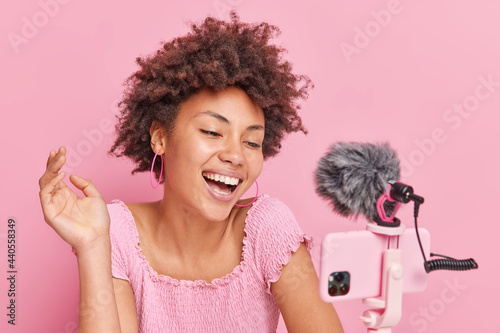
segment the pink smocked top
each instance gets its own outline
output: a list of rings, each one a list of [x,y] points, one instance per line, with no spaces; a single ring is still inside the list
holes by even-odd
[[[139,246],[139,238],[137,229],[131,213],[122,201],[116,200],[108,205],[111,222],[110,231],[112,246],[112,275],[116,278],[127,280],[133,289],[136,303],[139,332],[260,332],[276,332],[280,311],[270,290],[271,282],[276,282],[280,278],[282,266],[288,263],[292,252],[297,250],[301,242],[305,242],[310,252],[312,245],[311,238],[303,233],[290,210],[280,201],[267,195],[261,195],[248,212],[245,222],[242,255],[242,261],[228,275],[213,280],[209,283],[203,280],[189,281],[175,279],[155,272],[144,257]]]

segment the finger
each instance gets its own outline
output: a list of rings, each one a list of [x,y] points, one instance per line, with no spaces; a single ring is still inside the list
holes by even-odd
[[[61,172],[49,182],[46,185],[39,193],[41,205],[45,216],[47,218],[52,216],[52,212],[50,204],[52,201],[53,196],[53,192],[57,185],[64,179],[65,173]]]
[[[47,165],[47,170],[53,173],[58,173],[60,169],[64,164],[66,160],[66,150],[64,146],[61,146],[57,152],[55,154],[51,151]]]
[[[76,188],[80,189],[84,194],[87,197],[97,197],[101,198],[101,196],[90,179],[85,179],[75,175],[71,175],[70,180]]]
[[[44,173],[39,180],[39,184],[40,190],[50,181],[50,174],[48,171],[50,164],[56,154],[57,153],[53,150],[51,150],[49,154],[49,156],[46,163],[46,169]]]
[[[47,160],[46,167],[47,169],[49,165],[49,163],[54,156],[55,156],[56,152],[55,150],[51,150],[49,154],[49,156]]]
[[[59,192],[63,186],[61,186],[64,182],[65,173],[61,172],[48,183],[46,185],[43,190],[40,191],[40,200],[44,217],[48,224],[52,226],[53,219],[60,213],[62,208],[68,203],[69,198],[63,198],[67,195],[62,194],[61,196]],[[62,190],[71,191],[72,196],[77,197],[75,193],[72,191],[64,184],[65,189]],[[64,201],[62,203],[61,199]]]
[[[64,164],[66,160],[66,150],[64,146],[61,146],[57,152],[53,157],[49,163],[47,169],[52,172],[54,173],[58,173],[60,169]]]
[[[59,174],[59,172],[64,164],[66,160],[65,152],[66,152],[65,148],[61,147],[58,152],[54,154],[51,150],[47,164],[47,168],[45,172],[40,179],[39,182],[40,190],[49,182],[55,177]]]

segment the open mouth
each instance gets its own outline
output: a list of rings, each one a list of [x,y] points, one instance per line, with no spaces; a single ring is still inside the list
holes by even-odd
[[[226,176],[215,173],[203,172],[202,174],[205,180],[208,185],[215,193],[223,195],[227,195],[232,193],[238,186],[241,182],[241,179],[234,177]]]

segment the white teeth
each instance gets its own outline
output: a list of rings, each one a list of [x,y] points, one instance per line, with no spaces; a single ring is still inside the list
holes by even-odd
[[[239,179],[237,178],[226,176],[221,175],[217,174],[213,174],[203,173],[203,176],[209,179],[222,182],[228,185],[236,185],[239,183]]]

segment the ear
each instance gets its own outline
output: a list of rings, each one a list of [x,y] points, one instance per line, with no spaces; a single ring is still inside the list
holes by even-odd
[[[165,151],[167,135],[166,137],[166,131],[165,127],[161,122],[154,120],[150,128],[151,142],[150,142],[152,150],[156,153],[157,153],[158,151],[159,155],[163,155]]]

